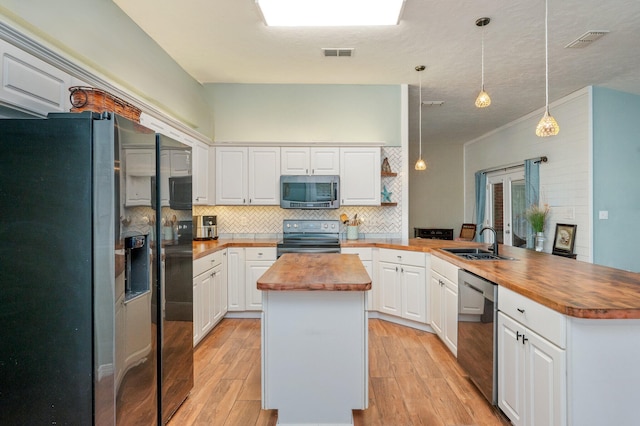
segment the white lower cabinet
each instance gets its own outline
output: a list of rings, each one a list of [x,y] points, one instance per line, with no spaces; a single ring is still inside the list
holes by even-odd
[[[269,269],[276,259],[276,248],[268,247],[262,248],[245,248],[245,255],[245,309],[247,311],[262,311],[262,291],[257,289],[257,280]]]
[[[224,316],[227,310],[226,250],[221,250],[205,257],[195,260],[193,269],[194,273],[193,286],[194,334],[194,346],[208,334],[213,328]]]
[[[228,272],[227,276],[228,290],[228,311],[235,312],[258,311],[262,311],[262,291],[257,289],[257,281],[268,268],[275,262],[277,254],[275,247],[251,247],[243,248],[235,247],[228,249]]]
[[[380,312],[419,322],[426,323],[426,279],[425,266],[426,262],[424,253],[385,249],[380,249],[379,253],[378,276],[379,295],[378,308]]]
[[[498,312],[498,405],[515,426],[559,426],[567,424],[566,407],[566,351],[527,326],[502,312]],[[564,330],[565,325],[564,320],[560,314],[512,292],[505,298],[507,302],[515,301],[517,314],[533,327],[544,329]],[[500,307],[500,296],[506,289],[500,287],[498,301]],[[545,310],[551,314],[547,316]]]
[[[432,256],[431,261],[431,275],[429,288],[431,319],[431,326],[440,338],[453,354],[457,356],[458,287],[457,282],[458,267],[437,257]]]
[[[228,311],[245,311],[245,248],[234,247],[234,248],[227,248],[227,277],[228,299]]]

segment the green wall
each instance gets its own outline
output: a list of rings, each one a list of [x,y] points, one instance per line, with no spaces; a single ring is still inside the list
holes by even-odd
[[[400,118],[401,85],[298,85],[276,84],[216,84],[204,84],[207,97],[213,109],[215,133],[214,140],[218,142],[383,142],[392,146],[400,146],[401,128]]]
[[[21,32],[25,32],[78,63],[84,64],[124,89],[210,138],[213,132],[211,114],[201,85],[188,74],[114,3],[110,0],[1,0],[0,5],[0,19]]]
[[[640,237],[640,96],[598,87],[593,87],[593,165],[594,233],[593,237],[594,263],[632,271],[640,273],[640,251],[638,247]],[[608,211],[608,220],[599,219],[599,211]]]

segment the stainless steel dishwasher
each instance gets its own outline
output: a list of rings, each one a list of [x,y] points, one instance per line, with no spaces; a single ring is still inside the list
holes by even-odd
[[[497,405],[497,340],[497,285],[471,273],[464,270],[459,270],[458,279],[459,302],[457,358],[458,362],[488,401],[493,405]]]

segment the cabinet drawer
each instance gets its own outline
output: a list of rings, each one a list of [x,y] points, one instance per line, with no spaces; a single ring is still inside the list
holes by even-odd
[[[540,304],[517,293],[499,285],[498,292],[498,306],[499,310],[552,342],[562,348],[566,348],[566,319],[564,315]]]
[[[395,263],[407,265],[411,265],[421,267],[425,267],[425,253],[409,251],[388,249],[380,249],[379,254],[379,260],[385,262]]]
[[[452,282],[457,284],[458,280],[458,267],[436,256],[431,256],[431,269],[435,271]]]
[[[274,247],[255,247],[251,248],[245,248],[245,261],[260,260],[276,260],[277,256],[277,249]]]
[[[220,250],[201,258],[194,260],[193,265],[193,278],[212,268],[222,263],[224,256],[224,250]]]
[[[341,248],[341,253],[344,254],[358,254],[361,261],[371,261],[372,259],[372,249],[370,248]]]

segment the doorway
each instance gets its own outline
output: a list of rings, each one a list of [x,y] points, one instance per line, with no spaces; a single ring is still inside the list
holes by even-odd
[[[519,167],[497,171],[487,175],[487,209],[486,216],[489,223],[496,231],[498,243],[518,247],[526,247],[526,213],[524,167]]]

